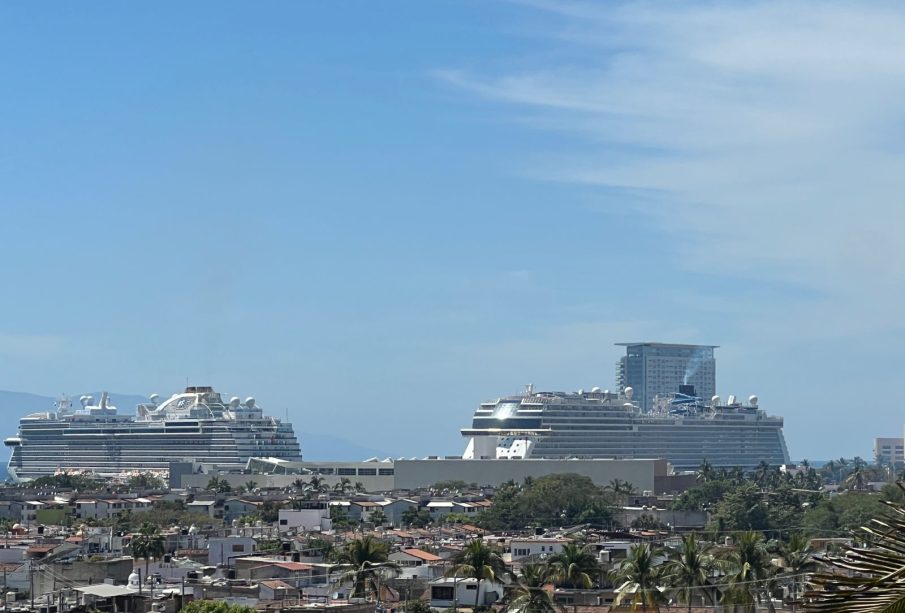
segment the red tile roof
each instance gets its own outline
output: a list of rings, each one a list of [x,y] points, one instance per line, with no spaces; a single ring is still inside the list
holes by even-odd
[[[402,549],[403,553],[422,560],[428,562],[440,561],[443,559],[433,554],[419,549],[413,548]]]

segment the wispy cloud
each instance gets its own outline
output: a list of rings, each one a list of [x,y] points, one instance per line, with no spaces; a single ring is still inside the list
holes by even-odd
[[[526,114],[538,129],[571,132],[584,142],[572,159],[564,161],[560,151],[549,163],[532,168],[537,178],[656,192],[659,196],[652,222],[675,230],[685,267],[755,280],[772,279],[817,291],[828,299],[800,305],[800,315],[812,320],[816,334],[854,334],[902,327],[897,305],[905,298],[905,251],[900,246],[899,228],[905,220],[905,148],[903,142],[905,74],[905,8],[895,4],[833,3],[627,3],[529,2],[528,6],[547,13],[549,25],[536,33],[570,50],[552,60],[495,72],[467,72],[451,66],[436,75],[452,87],[500,104],[499,113],[524,122]],[[589,156],[587,145],[599,145]]]

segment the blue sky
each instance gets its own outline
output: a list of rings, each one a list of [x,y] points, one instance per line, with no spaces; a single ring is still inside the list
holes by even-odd
[[[361,3],[85,3],[39,7],[25,2],[0,5],[0,203],[4,233],[0,248],[5,294],[0,311],[0,388],[50,394],[105,388],[125,393],[172,393],[189,381],[256,398],[277,415],[288,409],[303,442],[307,432],[329,432],[403,456],[461,451],[459,433],[478,402],[534,383],[542,388],[612,387],[617,341],[654,340],[718,344],[718,386],[722,395],[758,393],[764,409],[784,415],[792,457],[869,456],[873,436],[899,434],[905,256],[898,239],[903,215],[902,95],[905,91],[905,12],[895,4],[464,2]]]

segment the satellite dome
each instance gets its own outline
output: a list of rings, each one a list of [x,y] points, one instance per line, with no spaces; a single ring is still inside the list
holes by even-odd
[[[128,585],[131,587],[138,587],[140,582],[140,578],[139,573],[133,570],[133,571],[128,577]]]
[[[627,399],[631,400],[633,396],[634,391],[632,387],[626,387],[624,390],[624,394]]]
[[[85,402],[83,406],[87,406],[91,405],[94,401],[94,397],[89,395],[85,397]]]
[[[717,395],[714,395],[711,399],[711,406],[720,406],[721,402],[721,398]]]
[[[602,388],[594,386],[596,387],[592,387],[591,392],[594,393],[600,393]]]
[[[232,396],[229,401],[229,406],[233,409],[237,409],[240,404],[240,398],[236,396]]]
[[[584,391],[583,389],[579,389],[577,393],[580,395],[581,395],[585,392]]]
[[[748,401],[750,406],[753,407],[757,407],[758,403],[758,399],[759,400],[757,395],[750,395]]]
[[[245,403],[244,403],[247,408],[253,408],[255,405],[255,398],[251,397],[247,397],[245,400]]]
[[[152,404],[156,406],[159,402],[159,395],[155,393],[151,393],[153,394],[150,394],[149,399],[150,400]]]
[[[91,396],[83,395],[79,398],[80,403],[83,407],[86,406]]]

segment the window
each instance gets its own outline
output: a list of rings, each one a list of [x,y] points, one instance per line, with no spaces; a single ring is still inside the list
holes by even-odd
[[[390,476],[394,475],[394,469],[392,468],[382,468],[378,469],[378,474],[382,476]]]
[[[449,586],[432,586],[431,591],[431,598],[434,600],[441,600],[450,601],[454,599],[454,594],[453,587]]]
[[[286,519],[280,519],[279,522],[280,525],[288,525],[288,520]]]
[[[356,469],[354,468],[338,468],[337,470],[337,474],[339,475],[352,476],[356,475]]]
[[[465,586],[466,588],[466,590],[475,590],[477,589],[477,585],[475,584],[469,584]]]
[[[245,545],[243,544],[233,544],[232,547],[232,552],[244,552],[245,550]]]
[[[371,468],[362,468],[358,469],[358,476],[376,476],[377,472],[377,469]]]

